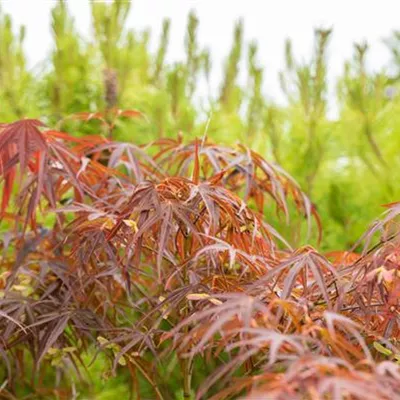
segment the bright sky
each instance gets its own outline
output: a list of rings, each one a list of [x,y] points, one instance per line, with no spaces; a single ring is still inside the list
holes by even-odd
[[[344,60],[352,57],[352,44],[357,41],[366,40],[370,43],[369,65],[371,69],[378,69],[389,61],[389,53],[382,41],[393,29],[400,29],[400,0],[231,0],[133,0],[132,8],[127,27],[139,30],[150,28],[153,33],[151,47],[156,48],[163,18],[168,17],[172,20],[169,60],[179,60],[184,56],[183,39],[189,10],[195,10],[200,20],[199,37],[201,43],[211,49],[213,64],[213,78],[214,86],[219,81],[223,60],[230,48],[232,37],[233,23],[240,17],[244,19],[245,36],[246,42],[255,39],[259,42],[259,59],[266,68],[265,76],[266,80],[265,91],[271,97],[279,99],[280,92],[277,74],[283,65],[283,47],[286,36],[292,38],[295,54],[301,59],[307,59],[312,47],[313,31],[315,27],[333,27],[334,31],[329,53],[329,73],[332,81],[342,72]],[[0,0],[3,11],[11,14],[16,25],[23,24],[27,27],[26,49],[32,66],[46,58],[51,48],[50,25],[50,10],[56,1],[46,0]],[[75,18],[79,32],[85,35],[90,35],[90,8],[88,0],[67,0],[71,12]]]

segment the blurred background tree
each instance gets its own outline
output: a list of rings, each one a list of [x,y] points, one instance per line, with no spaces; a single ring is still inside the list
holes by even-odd
[[[25,27],[20,27],[18,35],[14,33],[12,21],[10,16],[4,14],[0,7],[0,100],[1,104],[0,113],[0,118],[4,121],[23,117],[26,114],[33,111],[29,106],[31,92],[27,89],[33,85],[33,78],[27,69],[26,64],[26,60],[23,48],[23,44],[25,36]]]

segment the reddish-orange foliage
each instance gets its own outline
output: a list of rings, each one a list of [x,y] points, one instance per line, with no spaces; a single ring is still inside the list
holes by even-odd
[[[366,247],[362,253],[332,252],[323,256],[310,246],[294,250],[268,221],[264,206],[270,201],[289,219],[290,201],[307,221],[320,229],[315,207],[287,173],[244,146],[233,149],[216,145],[208,141],[185,143],[181,140],[163,139],[150,146],[114,142],[103,137],[77,138],[62,132],[48,129],[35,119],[0,125],[0,171],[3,193],[1,209],[2,221],[14,221],[14,229],[5,234],[2,241],[2,268],[0,272],[0,354],[8,373],[7,391],[12,392],[23,361],[30,357],[34,362],[36,372],[44,373],[55,351],[73,347],[77,351],[65,352],[59,368],[77,367],[83,362],[79,354],[93,345],[109,355],[115,369],[121,364],[127,366],[134,381],[142,374],[152,385],[155,399],[174,396],[155,371],[156,364],[170,359],[172,351],[179,357],[185,389],[191,385],[199,398],[227,399],[242,396],[247,398],[304,399],[344,398],[391,399],[400,397],[397,339],[399,331],[400,256],[397,221],[400,210],[398,203],[390,204],[384,218],[371,226],[363,238]],[[206,364],[212,360],[216,368],[205,377],[192,366]],[[109,118],[97,113],[74,115],[74,119]],[[116,111],[114,116],[138,116],[134,111]],[[42,223],[47,215],[54,215],[53,222]]]

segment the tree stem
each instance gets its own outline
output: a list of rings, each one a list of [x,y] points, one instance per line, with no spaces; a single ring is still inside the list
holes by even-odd
[[[190,358],[182,359],[183,384],[183,395],[184,399],[190,399],[191,397],[191,388],[192,368],[192,364]]]

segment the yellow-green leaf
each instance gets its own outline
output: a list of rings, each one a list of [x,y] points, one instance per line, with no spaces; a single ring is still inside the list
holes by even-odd
[[[378,352],[387,356],[391,356],[393,353],[390,349],[388,349],[378,342],[374,341],[373,344],[374,347]]]

